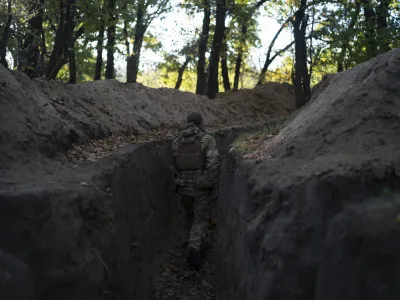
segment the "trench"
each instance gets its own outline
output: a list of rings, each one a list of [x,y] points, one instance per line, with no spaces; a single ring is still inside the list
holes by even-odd
[[[250,178],[254,169],[233,152],[228,155],[229,146],[238,135],[256,128],[232,128],[215,133],[223,163],[218,207],[213,206],[213,213],[218,215],[217,227],[210,226],[206,242],[208,246],[202,269],[197,273],[186,265],[185,252],[188,230],[188,223],[179,198],[175,192],[170,166],[171,150],[169,141],[158,141],[124,147],[118,153],[76,173],[69,174],[70,180],[56,186],[44,186],[40,184],[0,192],[0,248],[14,256],[14,260],[8,259],[0,250],[0,299],[14,300],[53,299],[65,300],[186,299],[233,299],[360,300],[387,299],[399,299],[400,260],[398,256],[400,249],[398,220],[400,215],[400,180],[390,167],[378,179],[371,170],[311,177],[287,186],[269,186],[255,194]],[[16,275],[14,285],[7,285],[6,274]]]
[[[166,140],[126,146],[113,155],[88,167],[60,174],[51,180],[61,184],[51,185],[39,180],[33,184],[0,191],[0,248],[7,253],[11,253],[28,270],[17,285],[30,287],[36,298],[22,297],[18,291],[3,284],[0,288],[0,295],[5,295],[7,300],[20,299],[77,299],[215,299],[214,261],[215,229],[211,226],[207,237],[208,247],[203,269],[199,273],[189,269],[186,263],[184,252],[188,231],[188,223],[179,197],[175,192],[170,162],[172,157],[170,141]],[[240,133],[252,131],[254,127],[233,127],[214,133],[222,160],[226,156],[229,146]],[[23,272],[14,265],[8,270],[13,274]],[[3,273],[0,267],[0,282]],[[213,206],[214,214],[217,207]],[[0,252],[0,266],[2,257]]]

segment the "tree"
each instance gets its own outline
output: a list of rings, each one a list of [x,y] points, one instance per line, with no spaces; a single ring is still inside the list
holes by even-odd
[[[206,68],[206,58],[207,46],[210,28],[211,9],[210,0],[203,0],[202,4],[203,10],[203,16],[202,29],[199,41],[198,51],[197,74],[196,94],[204,95],[205,93],[207,81]]]
[[[266,59],[258,79],[257,85],[259,85],[263,83],[265,79],[265,76],[271,63],[280,55],[286,51],[293,46],[294,42],[294,41],[290,43],[282,49],[278,51],[272,56],[272,50],[275,43],[279,35],[286,26],[287,26],[291,19],[291,18],[287,19],[274,36],[270,44],[267,52]]]
[[[210,58],[208,74],[207,91],[208,97],[212,99],[215,98],[218,91],[218,72],[220,57],[221,46],[223,41],[225,26],[225,20],[227,9],[225,0],[216,0],[216,22],[214,34],[211,51]]]
[[[71,82],[75,81],[74,74],[76,70],[75,65],[75,56],[73,46],[75,42],[83,33],[84,28],[82,27],[76,32],[74,33],[75,26],[74,21],[74,17],[76,0],[60,0],[59,5],[59,26],[56,33],[54,46],[47,67],[46,77],[49,79],[55,79],[58,73],[64,65],[69,62],[71,70]]]
[[[11,0],[7,0],[7,20],[4,27],[3,32],[2,38],[0,42],[0,63],[3,64],[7,69],[8,65],[6,58],[8,41],[10,36],[12,17],[12,13],[11,8],[12,10],[11,4],[12,6]]]
[[[225,28],[225,35],[224,33],[223,43],[221,49],[221,69],[223,80],[223,84],[225,92],[231,90],[231,88],[229,76],[229,71],[227,59],[227,54],[228,56],[227,49],[227,31]]]
[[[305,104],[308,99],[310,91],[310,80],[308,72],[307,58],[306,32],[308,20],[308,16],[305,12],[307,5],[307,0],[301,0],[300,6],[294,15],[294,18],[289,20],[292,24],[293,28],[293,32],[295,43],[295,79],[294,86],[295,84],[296,104],[297,108],[299,108]]]
[[[170,9],[170,0],[138,0],[136,7],[136,22],[134,32],[134,37],[133,52],[127,59],[127,83],[136,83],[139,69],[140,55],[143,43],[144,36],[148,27],[155,18],[166,12]]]
[[[95,69],[94,80],[100,80],[102,75],[103,63],[104,38],[105,32],[106,26],[105,28],[106,22],[105,23],[106,15],[104,3],[100,3],[100,9],[99,7],[100,15],[96,18],[99,22],[96,22],[98,29],[97,40],[96,53],[97,51],[96,60],[96,64]]]
[[[238,26],[241,28],[238,43],[237,50],[237,54],[235,64],[234,90],[238,90],[239,84],[240,75],[243,61],[245,53],[248,47],[248,40],[251,35],[249,33],[249,29],[253,28],[253,32],[255,31],[256,19],[254,16],[256,15],[256,11],[266,2],[266,0],[262,0],[254,4],[251,3],[237,4],[234,6],[233,13],[237,20]]]
[[[105,78],[108,79],[115,79],[114,64],[114,56],[115,50],[116,32],[117,21],[116,8],[116,0],[107,0],[108,22],[109,22],[107,30],[107,43],[106,47],[107,53],[107,60]]]

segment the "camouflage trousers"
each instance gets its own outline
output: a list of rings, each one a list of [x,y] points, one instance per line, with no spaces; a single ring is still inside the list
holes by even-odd
[[[211,194],[194,194],[189,196],[187,195],[182,195],[183,206],[184,206],[187,213],[189,215],[193,212],[193,221],[191,225],[188,242],[188,247],[192,247],[198,251],[202,250],[202,248],[207,231],[211,216]]]

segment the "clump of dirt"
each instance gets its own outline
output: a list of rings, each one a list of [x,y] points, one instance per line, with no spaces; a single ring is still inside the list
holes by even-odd
[[[216,294],[217,290],[215,276],[215,257],[216,229],[210,227],[208,232],[207,243],[208,247],[205,251],[202,267],[198,272],[189,267],[186,260],[186,250],[189,231],[188,228],[185,228],[179,238],[175,248],[171,250],[165,261],[160,264],[161,271],[159,277],[155,279],[151,300],[168,300],[172,299],[181,300],[212,300],[216,299]]]

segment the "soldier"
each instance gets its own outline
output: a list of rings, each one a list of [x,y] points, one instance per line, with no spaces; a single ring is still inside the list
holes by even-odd
[[[172,143],[172,148],[174,156],[175,174],[175,181],[178,193],[183,197],[183,201],[189,201],[193,207],[194,219],[190,231],[187,252],[187,258],[190,266],[197,270],[200,268],[201,261],[200,252],[211,216],[211,202],[218,189],[219,178],[220,174],[220,160],[217,145],[215,139],[204,131],[202,116],[198,113],[190,113],[187,118],[187,124],[183,130]]]

